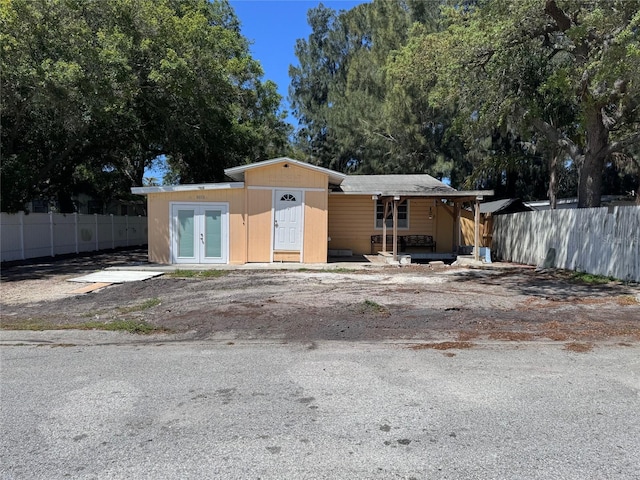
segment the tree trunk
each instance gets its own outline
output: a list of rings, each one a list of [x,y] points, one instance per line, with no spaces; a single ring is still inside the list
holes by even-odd
[[[586,139],[587,143],[584,158],[580,171],[578,189],[578,208],[599,207],[601,202],[602,182],[602,178],[606,153],[606,148],[608,145],[608,131],[604,125],[600,108],[594,106],[585,112]]]

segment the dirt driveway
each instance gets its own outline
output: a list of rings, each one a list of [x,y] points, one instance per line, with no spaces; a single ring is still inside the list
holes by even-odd
[[[68,278],[109,265],[144,261],[144,251],[135,251],[28,266],[2,268],[1,300],[3,329],[29,326],[44,328],[128,319],[143,322],[194,338],[278,339],[288,341],[313,342],[317,340],[362,340],[399,339],[418,342],[454,342],[438,348],[470,346],[474,340],[501,340],[514,341],[547,340],[563,342],[575,349],[588,348],[591,343],[603,341],[625,344],[640,341],[640,287],[616,282],[595,286],[577,282],[566,272],[537,272],[528,266],[486,270],[451,268],[435,271],[426,266],[416,265],[402,268],[384,267],[363,270],[341,269],[337,271],[279,270],[231,270],[216,278],[184,278],[164,276],[140,282],[115,285],[84,295],[69,294],[79,285],[66,282]]]

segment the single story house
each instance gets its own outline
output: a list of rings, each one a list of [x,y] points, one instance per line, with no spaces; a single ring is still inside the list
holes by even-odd
[[[224,173],[233,181],[220,183],[132,188],[132,193],[146,195],[148,199],[149,262],[170,264],[228,263],[232,264],[281,262],[326,263],[330,251],[349,251],[357,255],[373,253],[378,250],[389,251],[395,258],[401,248],[427,248],[435,254],[456,252],[461,240],[460,219],[462,202],[475,202],[476,216],[479,220],[479,201],[493,191],[458,191],[428,175],[348,175],[289,158],[278,158],[227,169]]]

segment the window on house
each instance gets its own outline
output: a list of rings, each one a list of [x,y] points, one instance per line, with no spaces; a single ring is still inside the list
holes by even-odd
[[[49,211],[49,202],[46,200],[33,200],[32,203],[32,212],[35,213],[48,213]]]
[[[89,200],[88,203],[88,214],[103,214],[103,206],[101,202],[93,200]]]
[[[398,228],[408,228],[408,199],[398,203]],[[383,226],[384,202],[380,200],[377,200],[376,207],[376,223],[375,227],[380,230]],[[391,203],[388,208],[388,216],[386,222],[388,228],[393,228],[392,205]]]

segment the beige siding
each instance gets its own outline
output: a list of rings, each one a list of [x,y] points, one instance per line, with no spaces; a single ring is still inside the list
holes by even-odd
[[[439,253],[448,253],[453,251],[454,235],[454,228],[455,220],[453,215],[454,209],[451,207],[440,204],[438,205],[436,216],[437,223],[436,228],[436,232],[434,237],[436,240],[436,251]]]
[[[327,193],[326,192],[305,192],[304,229],[303,259],[304,263],[322,263],[327,261],[327,227],[328,223],[327,206]]]
[[[328,217],[328,228],[330,240],[329,249],[350,249],[355,254],[370,254],[370,236],[376,233],[374,227],[374,214],[375,203],[370,196],[329,195],[328,204],[329,208]]]
[[[272,222],[272,190],[247,190],[248,214],[248,262],[271,262]]]
[[[244,218],[244,189],[226,189],[221,190],[174,192],[149,194],[148,202],[149,228],[149,261],[159,263],[170,263],[170,202],[224,202],[229,203],[229,263],[246,263],[246,234]]]
[[[292,188],[319,188],[326,189],[328,184],[328,177],[326,174],[291,164],[284,163],[266,166],[249,170],[245,172],[245,183],[246,187],[253,186],[279,187]]]
[[[274,262],[291,262],[295,263],[300,262],[300,251],[274,251]]]
[[[375,228],[375,202],[370,195],[329,195],[329,236],[331,240],[329,244],[329,249],[350,249],[355,254],[371,254],[371,235],[381,234],[383,230]],[[436,208],[434,199],[419,198],[409,200],[409,228],[399,229],[399,235],[421,234],[426,235],[433,235],[436,239],[436,222],[440,212]],[[389,229],[387,233],[391,234],[393,230]],[[437,249],[440,251],[440,244]]]
[[[422,198],[417,199],[409,199],[409,230],[400,230],[402,235],[416,234],[431,235],[435,237],[437,209],[434,199]]]

